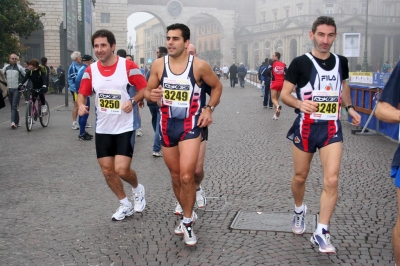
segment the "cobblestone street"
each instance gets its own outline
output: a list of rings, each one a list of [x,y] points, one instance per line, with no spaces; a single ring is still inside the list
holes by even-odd
[[[37,120],[29,134],[25,127],[25,105],[22,98],[20,107],[21,127],[10,130],[10,105],[6,98],[6,108],[0,109],[0,234],[0,265],[229,265],[394,265],[391,235],[397,216],[397,204],[396,191],[389,173],[390,165],[397,143],[381,135],[367,136],[351,135],[352,126],[343,120],[344,148],[340,177],[338,202],[330,224],[332,241],[337,250],[337,255],[323,255],[310,242],[311,233],[296,237],[293,233],[255,230],[234,230],[229,227],[238,211],[275,212],[293,213],[294,206],[290,186],[292,174],[291,142],[285,136],[296,116],[293,109],[284,106],[279,121],[272,120],[273,110],[263,108],[260,90],[247,83],[244,89],[229,87],[229,81],[221,80],[224,86],[221,102],[213,114],[214,123],[210,126],[205,163],[205,177],[202,185],[209,199],[209,209],[197,211],[199,218],[194,227],[198,240],[197,247],[187,248],[180,237],[173,234],[179,219],[173,212],[175,204],[169,173],[162,158],[153,158],[152,151],[154,133],[148,108],[141,109],[143,137],[137,137],[132,165],[138,175],[139,182],[145,186],[147,206],[142,214],[137,214],[120,222],[111,222],[111,216],[119,206],[118,200],[108,187],[97,163],[94,141],[78,141],[78,131],[71,130],[71,94],[69,107],[64,107],[64,95],[46,95],[51,111],[50,125],[44,129]],[[305,201],[311,214],[318,214],[323,177],[319,156],[315,154],[307,184]],[[94,125],[94,103],[88,121]],[[130,188],[126,185],[125,190],[130,198]],[[94,128],[88,128],[89,133],[94,134]],[[218,197],[226,198],[225,208],[222,200]],[[291,220],[286,224],[290,231]]]

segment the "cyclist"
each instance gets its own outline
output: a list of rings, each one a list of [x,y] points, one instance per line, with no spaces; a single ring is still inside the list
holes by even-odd
[[[26,87],[21,84],[25,84],[26,81],[31,80],[32,84],[32,100],[34,104],[36,99],[39,96],[41,103],[41,110],[42,114],[48,113],[47,112],[47,107],[45,103],[45,95],[43,94],[47,93],[48,87],[48,81],[46,73],[46,71],[43,66],[39,66],[39,61],[36,59],[32,59],[28,62],[28,66],[30,71],[26,72],[25,76],[21,83],[20,82],[19,87],[20,89]],[[35,90],[40,90],[38,91]]]

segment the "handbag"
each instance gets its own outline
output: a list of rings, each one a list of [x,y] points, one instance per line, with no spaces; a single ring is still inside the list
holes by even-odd
[[[3,95],[2,96],[2,91],[0,88],[1,93],[0,98],[0,109],[4,108],[6,105],[5,106],[5,101]]]

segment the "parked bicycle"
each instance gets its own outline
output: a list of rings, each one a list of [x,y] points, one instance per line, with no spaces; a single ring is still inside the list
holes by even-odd
[[[26,110],[25,122],[27,130],[29,133],[31,131],[34,123],[39,118],[40,123],[43,127],[47,127],[49,123],[50,117],[50,109],[47,101],[45,101],[47,111],[46,112],[42,112],[41,103],[40,99],[38,94],[39,94],[40,89],[31,89],[31,91],[35,91],[38,97],[34,98],[33,97],[31,92],[30,99],[27,105]]]

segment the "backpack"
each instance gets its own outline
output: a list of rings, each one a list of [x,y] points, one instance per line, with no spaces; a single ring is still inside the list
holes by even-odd
[[[48,75],[46,66],[45,66],[41,64],[39,64],[39,66],[40,70],[44,70],[43,71],[47,77],[47,75]]]
[[[267,69],[266,65],[262,65],[262,67],[261,65],[259,69],[258,76],[259,80],[263,81],[264,80],[264,76],[263,75],[266,69]]]

